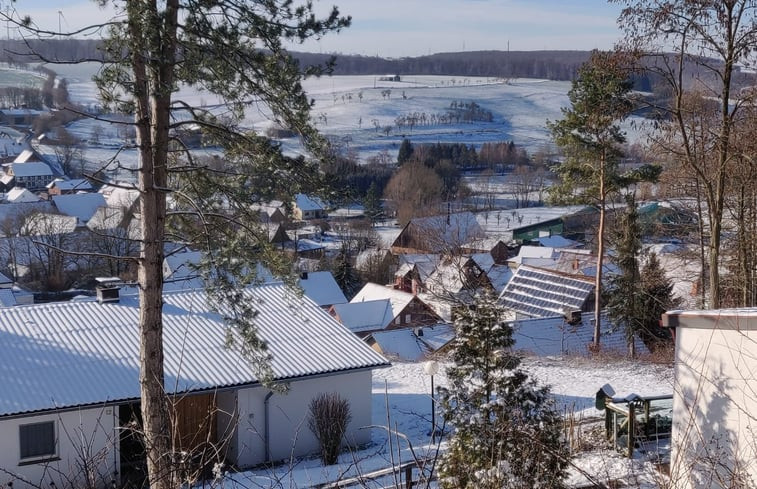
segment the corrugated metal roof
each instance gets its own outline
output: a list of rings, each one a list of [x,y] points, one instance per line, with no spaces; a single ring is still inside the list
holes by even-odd
[[[139,369],[138,302],[135,296],[121,297],[121,303],[101,304],[95,301],[43,304],[0,309],[0,416],[11,414],[139,398]],[[347,370],[383,366],[386,360],[312,302],[281,284],[272,284],[248,289],[247,294],[259,313],[255,320],[261,337],[268,343],[274,377],[280,380]],[[165,386],[170,393],[254,383],[258,380],[254,370],[238,349],[225,347],[226,329],[219,315],[211,311],[201,291],[164,293],[164,310]]]

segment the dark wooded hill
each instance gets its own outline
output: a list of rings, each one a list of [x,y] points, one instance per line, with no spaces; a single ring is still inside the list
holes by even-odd
[[[466,52],[440,53],[424,56],[389,59],[374,56],[336,54],[335,75],[377,75],[396,74],[497,77],[508,78],[522,77],[561,80],[571,80],[577,69],[590,56],[588,51],[472,51]],[[16,63],[38,63],[42,60],[56,61],[73,60],[78,61],[101,60],[100,40],[64,39],[60,40],[0,40],[0,61]],[[299,59],[303,66],[326,63],[333,55],[313,53],[293,52],[294,56]],[[29,54],[37,52],[39,56]]]

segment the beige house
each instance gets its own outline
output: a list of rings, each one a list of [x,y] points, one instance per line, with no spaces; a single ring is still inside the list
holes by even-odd
[[[757,358],[755,354],[757,341],[757,308],[701,311],[673,311],[663,315],[663,325],[673,329],[675,338],[675,383],[674,387],[671,473],[672,487],[683,489],[696,489],[730,487],[747,488],[757,487],[757,375]]]

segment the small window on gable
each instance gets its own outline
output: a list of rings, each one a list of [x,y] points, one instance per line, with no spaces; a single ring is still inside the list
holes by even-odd
[[[55,425],[55,421],[19,425],[20,447],[20,460],[29,459],[51,457],[57,454],[56,446]]]

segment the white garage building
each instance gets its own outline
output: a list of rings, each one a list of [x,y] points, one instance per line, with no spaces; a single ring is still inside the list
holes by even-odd
[[[388,365],[386,360],[308,299],[278,283],[250,288],[246,293],[258,312],[255,322],[263,339],[267,340],[274,380],[289,387],[285,392],[263,386],[255,370],[239,350],[239,340],[227,348],[227,330],[219,315],[211,310],[202,291],[167,292],[164,297],[165,388],[174,395],[177,450],[190,454],[214,450],[225,464],[240,468],[315,452],[318,448],[314,435],[307,429],[308,403],[318,394],[335,392],[349,401],[352,417],[345,440],[352,445],[370,441],[370,431],[358,429],[371,424],[371,370]],[[122,296],[117,303],[89,301],[0,308],[0,486],[12,481],[14,489],[31,486],[46,487],[55,482],[56,487],[85,486],[84,481],[103,487],[138,479],[143,469],[143,453],[130,432],[139,409],[139,370],[138,305],[136,296]]]

